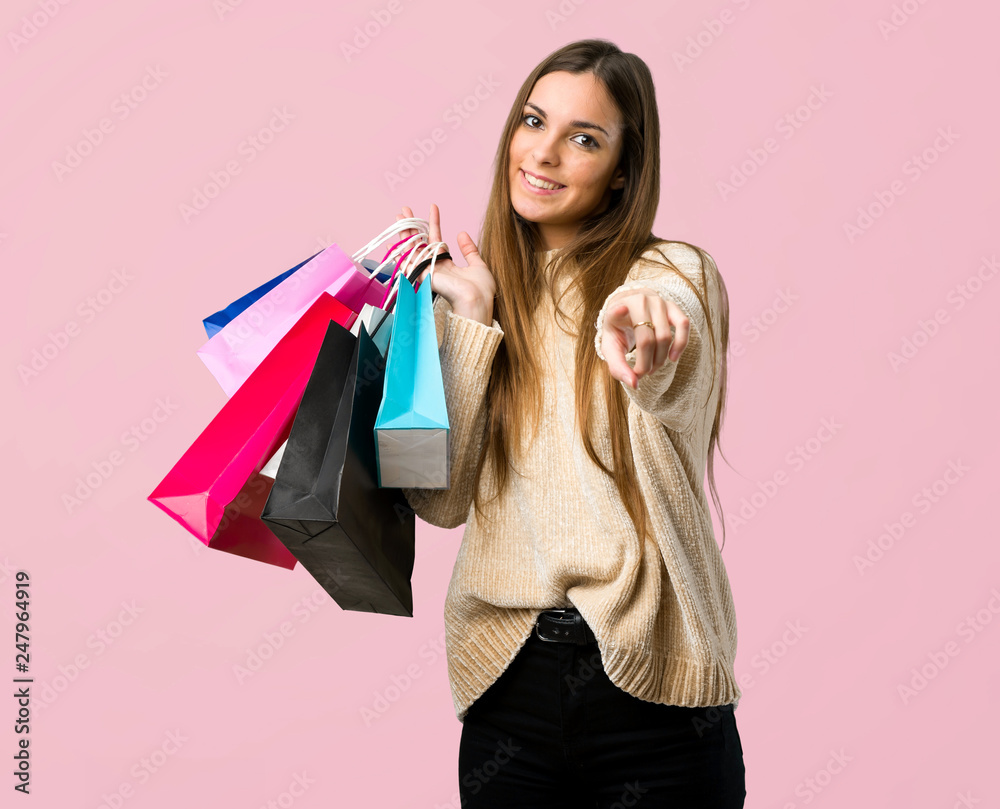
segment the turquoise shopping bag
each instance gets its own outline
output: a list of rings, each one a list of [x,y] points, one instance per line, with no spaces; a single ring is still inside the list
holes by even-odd
[[[380,487],[450,489],[449,446],[450,433],[431,292],[431,272],[427,273],[417,292],[408,277],[400,277],[389,342],[382,400],[374,426],[376,455]]]

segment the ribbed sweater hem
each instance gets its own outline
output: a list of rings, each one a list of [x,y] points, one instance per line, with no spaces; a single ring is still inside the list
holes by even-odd
[[[686,707],[711,707],[738,702],[741,696],[734,674],[733,661],[722,659],[706,662],[681,657],[665,652],[637,653],[631,649],[606,646],[598,634],[598,644],[604,669],[611,681],[624,691],[644,701]],[[452,641],[449,641],[449,664],[451,671],[452,694],[457,718],[463,723],[470,707],[509,666],[533,632],[540,609],[502,610],[471,636],[463,636],[462,655],[452,654]]]

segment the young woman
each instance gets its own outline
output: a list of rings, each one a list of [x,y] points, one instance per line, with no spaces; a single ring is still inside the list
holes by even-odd
[[[431,276],[441,363],[450,423],[451,480],[448,490],[405,489],[417,516],[445,529],[466,524],[445,603],[448,667],[456,713],[463,726],[458,758],[461,807],[743,807],[745,792],[743,753],[734,713],[741,693],[732,670],[738,633],[727,574],[714,534],[703,483],[706,464],[718,508],[712,468],[725,402],[728,302],[718,268],[704,249],[651,235],[659,194],[659,117],[651,75],[644,61],[604,40],[583,40],[554,51],[524,80],[502,133],[479,249],[465,231],[457,239],[468,266],[439,259]],[[431,241],[441,241],[439,210],[431,206]]]

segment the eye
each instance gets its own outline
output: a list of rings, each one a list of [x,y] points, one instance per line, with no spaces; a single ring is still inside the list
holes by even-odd
[[[574,137],[581,138],[585,138],[588,142],[579,144],[584,148],[590,150],[599,148],[597,141],[592,136],[582,133]],[[529,113],[522,116],[522,122],[530,128],[535,129],[539,128],[536,125],[528,123],[528,119],[540,120],[536,115]]]

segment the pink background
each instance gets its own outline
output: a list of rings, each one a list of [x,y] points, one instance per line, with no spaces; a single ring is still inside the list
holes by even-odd
[[[741,628],[736,669],[745,693],[736,715],[744,744],[749,807],[886,805],[936,808],[1000,802],[995,772],[1000,585],[996,527],[986,508],[995,496],[997,305],[998,199],[996,6],[937,2],[525,2],[237,2],[223,14],[211,0],[146,3],[11,1],[0,12],[3,158],[0,180],[0,260],[9,290],[3,318],[6,524],[1,555],[4,677],[13,672],[13,574],[27,569],[32,580],[32,799],[38,806],[137,807],[260,805],[458,807],[458,722],[453,712],[443,646],[443,600],[462,533],[418,524],[414,619],[343,612],[301,567],[288,571],[203,548],[145,498],[226,401],[195,352],[205,339],[200,319],[334,240],[351,253],[388,225],[404,204],[425,218],[433,201],[441,206],[445,240],[478,231],[501,126],[520,81],[545,54],[574,39],[602,36],[647,60],[656,82],[662,122],[663,188],[656,234],[700,244],[717,259],[731,299],[730,396],[717,474],[728,526],[724,551]],[[116,449],[125,459],[85,502],[68,508],[63,497]],[[291,633],[261,668],[241,684],[233,671],[287,622]],[[206,208],[186,221],[180,209],[232,162],[239,170]],[[5,774],[15,751],[13,698],[0,709]],[[104,117],[107,132],[67,173],[57,169]],[[437,126],[445,138],[419,166],[408,156]],[[348,60],[342,50],[367,23],[378,32]],[[21,376],[35,351],[50,355],[40,372]],[[380,696],[392,699],[376,721],[365,723]],[[256,151],[245,142],[262,128],[268,143]],[[134,110],[119,100],[136,90]]]

